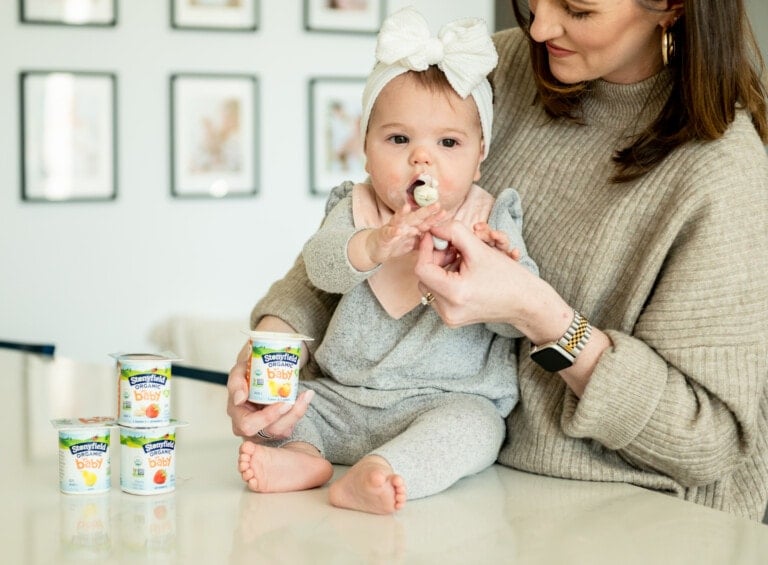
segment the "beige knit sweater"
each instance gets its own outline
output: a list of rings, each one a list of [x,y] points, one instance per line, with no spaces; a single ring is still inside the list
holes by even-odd
[[[543,277],[573,306],[609,335],[614,345],[604,353],[581,399],[572,394],[558,375],[544,372],[528,360],[529,342],[522,340],[519,364],[520,402],[508,418],[508,437],[498,459],[504,465],[541,474],[583,480],[628,482],[757,520],[761,518],[768,501],[768,157],[748,118],[740,113],[722,140],[683,146],[652,172],[632,183],[610,184],[612,151],[623,146],[632,129],[645,124],[657,112],[669,88],[666,73],[637,84],[618,85],[597,81],[584,107],[584,126],[549,119],[533,101],[535,93],[526,45],[518,29],[495,35],[500,61],[493,77],[495,121],[491,153],[483,168],[482,185],[493,194],[512,186],[521,194],[525,219],[524,237]],[[266,314],[275,314],[319,342],[337,298],[311,289],[300,259],[285,279],[276,283],[251,314],[254,322]]]

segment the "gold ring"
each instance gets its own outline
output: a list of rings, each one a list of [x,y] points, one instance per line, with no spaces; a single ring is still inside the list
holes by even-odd
[[[431,304],[435,300],[435,296],[430,292],[428,290],[421,298],[421,303],[426,306]]]

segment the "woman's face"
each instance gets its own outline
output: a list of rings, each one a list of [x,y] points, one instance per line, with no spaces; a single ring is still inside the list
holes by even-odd
[[[672,22],[673,14],[665,10],[668,2],[662,1],[645,2],[649,5],[658,5],[659,11],[651,10],[634,0],[529,0],[530,9],[534,16],[530,30],[533,40],[546,44],[552,74],[561,82],[569,84],[601,78],[613,83],[632,83],[646,79],[660,70],[663,64],[661,54],[661,24]]]

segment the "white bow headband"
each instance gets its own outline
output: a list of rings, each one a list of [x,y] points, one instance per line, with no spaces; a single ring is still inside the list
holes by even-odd
[[[492,104],[492,90],[486,77],[496,65],[498,58],[495,48],[483,21],[476,18],[466,18],[446,24],[434,38],[430,34],[428,24],[422,15],[412,7],[406,7],[391,15],[384,21],[378,36],[376,51],[377,63],[368,78],[363,94],[361,133],[365,136],[372,109],[376,99],[386,84],[396,77],[410,70],[424,71],[431,65],[436,65],[445,75],[449,83],[462,99],[472,95],[479,112],[486,157],[490,146],[493,115]]]

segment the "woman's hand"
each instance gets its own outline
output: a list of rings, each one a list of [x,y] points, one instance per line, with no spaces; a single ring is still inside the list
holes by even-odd
[[[447,325],[454,327],[487,322],[511,323],[526,334],[525,324],[529,307],[548,286],[508,255],[489,245],[458,221],[433,228],[432,233],[451,242],[450,252],[447,256],[453,262],[445,267],[446,255],[433,252],[430,237],[423,238],[419,247],[419,255],[415,271],[421,282],[422,290],[431,292],[436,298],[432,305]],[[568,318],[565,328],[571,322]]]
[[[298,396],[294,404],[280,403],[269,405],[259,405],[248,401],[249,387],[249,376],[247,372],[248,360],[251,354],[250,344],[246,343],[239,353],[236,363],[230,371],[227,384],[228,393],[227,412],[232,421],[232,430],[235,435],[251,439],[256,442],[263,442],[265,438],[256,434],[260,432],[276,439],[285,439],[290,437],[297,422],[304,415],[315,391],[305,391]],[[272,331],[293,332],[292,328],[277,318],[266,317],[257,325],[257,330]],[[307,354],[304,348],[302,358]]]
[[[444,226],[438,226],[431,231],[438,236],[451,242],[453,261],[445,267],[445,256],[433,252],[431,239],[428,235],[422,239],[415,271],[422,291],[431,293],[436,298],[430,303],[447,325],[456,327],[468,324],[494,322],[511,324],[528,337],[533,344],[542,344],[558,340],[565,333],[573,318],[573,308],[545,281],[537,277],[509,256],[486,244],[466,227],[457,221]],[[609,336],[597,328],[593,328],[591,338],[573,366],[560,372],[561,377],[577,396],[582,395],[603,352],[612,345]]]

